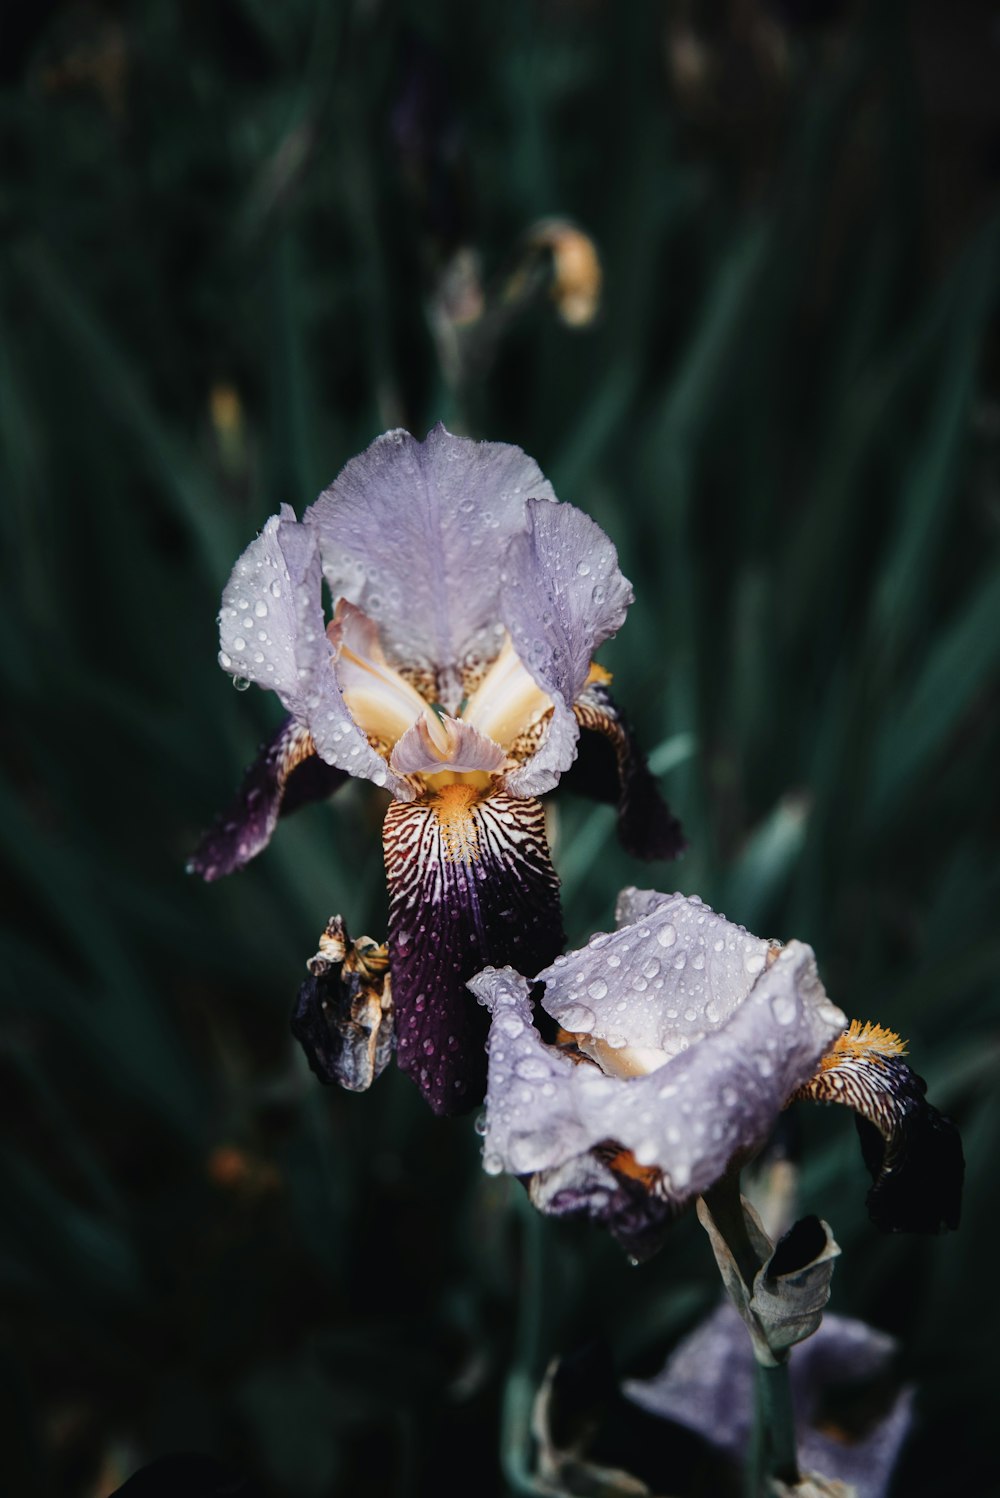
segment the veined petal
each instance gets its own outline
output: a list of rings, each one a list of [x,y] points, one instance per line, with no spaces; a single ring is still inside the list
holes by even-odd
[[[492,1012],[484,1165],[521,1175],[558,1166],[586,1150],[611,1140],[632,1153],[639,1167],[655,1167],[664,1176],[663,1191],[677,1201],[703,1193],[722,1176],[735,1155],[752,1155],[763,1143],[799,1079],[808,1079],[843,1019],[825,997],[810,949],[794,942],[784,949],[727,1021],[684,1054],[677,1055],[646,1075],[610,1076],[594,1065],[573,1063],[565,1054],[545,1045],[532,1024],[527,984],[515,974],[481,973],[469,986]],[[547,987],[542,1003],[550,1008]]]
[[[564,785],[596,799],[618,804],[618,837],[630,855],[648,860],[676,858],[687,846],[681,826],[668,807],[629,726],[603,682],[588,683],[573,705],[576,719],[582,730],[577,757],[569,770]]]
[[[438,424],[422,443],[403,430],[386,433],[349,464],[306,514],[320,536],[324,573],[334,596],[347,598],[378,623],[390,659],[438,672],[438,696],[446,708],[453,713],[462,694],[460,670],[473,656],[488,662],[499,646],[499,560],[509,539],[524,528],[526,498],[555,501],[554,492],[535,462],[514,445],[476,442],[450,434]]]
[[[397,1053],[400,1066],[411,1075],[437,1113],[454,1113],[475,1105],[482,1099],[485,1077],[485,1018],[465,989],[466,980],[486,964],[510,961],[533,971],[550,960],[563,942],[557,878],[549,860],[542,807],[536,802],[514,799],[498,791],[484,797],[470,785],[447,785],[429,801],[411,805],[393,803],[387,812],[383,835],[390,896],[389,945],[396,1016]]]
[[[317,752],[326,762],[350,773],[389,786],[405,797],[413,793],[405,784],[393,785],[389,770],[354,722],[341,693],[333,667],[332,649],[324,630],[320,561],[316,535],[310,526],[296,522],[292,509],[284,505],[279,515],[269,519],[260,535],[241,556],[225,589],[220,614],[220,662],[227,671],[275,691],[293,717],[310,731]]]
[[[347,773],[318,758],[310,732],[289,716],[271,741],[264,745],[246,773],[236,798],[202,839],[187,868],[209,882],[241,868],[268,844],[279,818],[310,802],[328,797],[348,779]]]
[[[872,1221],[884,1231],[937,1232],[958,1227],[965,1160],[957,1127],[926,1101],[926,1083],[901,1059],[905,1048],[892,1032],[855,1021],[824,1056],[816,1074],[796,1090],[792,1098],[843,1103],[854,1109],[864,1160],[874,1181],[866,1201]]]
[[[570,505],[551,506],[528,502],[528,530],[510,540],[501,575],[501,619],[509,631],[515,651],[540,687],[553,701],[554,711],[545,740],[532,760],[507,780],[514,794],[538,794],[552,787],[574,758],[578,731],[571,707],[586,683],[594,650],[621,627],[633,596],[631,587],[618,568],[615,547],[596,523]]]
[[[397,743],[390,759],[390,767],[399,775],[451,773],[479,773],[487,776],[500,768],[507,758],[504,749],[463,720],[437,714],[429,706],[419,719]]]

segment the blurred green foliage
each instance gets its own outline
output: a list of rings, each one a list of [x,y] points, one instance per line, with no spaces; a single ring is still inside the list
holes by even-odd
[[[933,7],[824,5],[821,25],[799,25],[796,7],[514,2],[509,5],[148,0],[22,8],[6,22],[0,124],[9,164],[0,199],[0,439],[5,723],[0,841],[8,875],[3,943],[2,1380],[13,1428],[4,1440],[5,1492],[99,1498],[157,1453],[191,1448],[224,1457],[274,1495],[529,1491],[529,1400],[549,1357],[607,1336],[619,1366],[650,1369],[717,1294],[707,1244],[684,1222],[662,1257],[635,1271],[596,1233],[531,1220],[514,1186],[483,1176],[471,1123],[436,1121],[395,1071],[364,1096],[330,1095],[312,1082],[286,1031],[290,1002],[328,914],[380,937],[385,919],[377,794],[359,785],[289,821],[251,869],[210,889],[184,879],[184,859],[279,712],[262,693],[235,694],[215,663],[214,611],[233,560],[281,500],[302,508],[381,428],[434,422],[520,445],[614,537],[638,601],[606,660],[688,830],[692,850],[678,867],[638,868],[615,844],[610,811],[558,796],[557,853],[573,940],[610,923],[615,891],[628,882],[693,891],[756,931],[810,940],[838,1003],[903,1031],[934,1099],[963,1123],[970,1171],[962,1232],[933,1242],[880,1239],[864,1217],[865,1176],[847,1116],[803,1110],[802,1206],[830,1219],[843,1248],[832,1305],[895,1332],[920,1400],[898,1492],[985,1491],[986,1409],[996,1351],[992,1167],[1000,1146],[997,904],[1000,594],[996,301],[1000,272],[988,120],[971,93],[958,137],[939,84],[977,63],[972,5],[966,63],[927,61]],[[550,296],[552,265],[537,258],[521,306],[504,297],[532,224],[567,215],[595,240],[604,271],[598,318],[571,330]],[[648,1475],[663,1458],[648,1428],[614,1458]],[[688,1451],[663,1491],[713,1491]]]

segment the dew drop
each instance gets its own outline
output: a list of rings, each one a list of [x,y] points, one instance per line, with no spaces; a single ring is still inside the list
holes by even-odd
[[[591,1033],[595,1022],[595,1016],[592,1010],[581,1004],[569,1004],[561,1014],[557,1016],[561,1025],[568,1031],[578,1033]]]
[[[797,1015],[798,1007],[795,997],[789,993],[779,993],[772,996],[770,1000],[771,1011],[777,1023],[781,1025],[789,1025],[793,1023]]]
[[[601,1000],[607,995],[608,989],[608,984],[599,978],[589,984],[587,992],[592,999],[597,1000]]]
[[[660,927],[657,932],[657,942],[664,948],[669,948],[677,941],[677,935],[675,927],[669,923]]]
[[[516,1075],[524,1080],[540,1080],[545,1078],[549,1075],[548,1068],[544,1061],[537,1057],[528,1056],[523,1058],[516,1064],[515,1069]]]

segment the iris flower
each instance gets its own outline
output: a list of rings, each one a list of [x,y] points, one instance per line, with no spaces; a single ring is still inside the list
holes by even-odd
[[[584,948],[559,958],[536,975],[542,1009],[559,1028],[550,1044],[536,1026],[529,981],[510,968],[481,972],[469,985],[491,1013],[484,1149],[484,1168],[525,1178],[533,1204],[550,1215],[583,1215],[604,1223],[636,1257],[654,1251],[671,1219],[762,1147],[785,1106],[798,1098],[845,1103],[855,1110],[864,1159],[873,1179],[866,1203],[873,1221],[885,1231],[936,1231],[957,1226],[963,1167],[960,1139],[954,1126],[925,1101],[925,1084],[902,1059],[906,1047],[891,1031],[847,1019],[825,994],[811,948],[795,940],[784,947],[749,934],[693,897],[627,889],[618,900],[616,932],[596,934]]]
[[[912,1419],[913,1389],[895,1390],[886,1409],[884,1398],[864,1411],[868,1418],[843,1426],[831,1420],[831,1404],[843,1390],[853,1391],[855,1406],[860,1383],[884,1391],[895,1349],[893,1338],[859,1321],[828,1313],[817,1331],[802,1344],[790,1366],[800,1464],[804,1472],[821,1472],[847,1485],[856,1498],[884,1498]],[[733,1307],[724,1302],[676,1348],[659,1374],[648,1380],[628,1380],[624,1385],[625,1396],[648,1413],[683,1425],[738,1463],[748,1446],[753,1426],[754,1388],[754,1359],[744,1326]]]
[[[622,624],[633,595],[608,536],[582,512],[558,500],[536,464],[517,447],[455,438],[439,424],[421,444],[404,431],[388,432],[352,461],[300,520],[285,505],[241,556],[223,593],[219,661],[227,673],[276,692],[289,716],[249,771],[237,801],[203,841],[191,866],[209,881],[241,867],[268,843],[280,815],[333,791],[350,776],[366,779],[391,794],[382,834],[390,899],[387,956],[375,959],[374,986],[357,985],[375,944],[351,944],[341,928],[321,948],[300,1002],[296,1028],[319,1075],[360,1086],[385,1064],[393,1025],[398,1060],[438,1112],[454,1112],[481,1100],[485,1079],[485,1019],[463,987],[486,964],[510,963],[533,972],[552,960],[564,944],[557,879],[550,860],[540,795],[552,790],[577,757],[581,729],[594,745],[579,755],[586,789],[618,803],[621,841],[640,857],[670,857],[683,848],[682,836],[608,691],[609,674],[593,664],[593,654]],[[353,980],[346,1011],[331,1004],[347,953]],[[357,1037],[347,1077],[338,1061],[347,1032]]]

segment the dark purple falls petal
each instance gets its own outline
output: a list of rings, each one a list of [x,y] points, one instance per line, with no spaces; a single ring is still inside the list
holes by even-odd
[[[389,945],[398,1062],[417,1084],[436,1113],[451,1114],[478,1106],[485,1094],[487,1015],[464,985],[485,966],[511,965],[530,975],[552,962],[564,944],[558,882],[549,857],[542,806],[535,800],[515,798],[497,790],[485,797],[467,785],[453,784],[425,803],[391,803],[383,832],[390,900]]]
[[[926,1101],[926,1083],[897,1055],[871,1055],[845,1054],[842,1060],[826,1059],[823,1069],[793,1097],[846,1104],[855,1111],[863,1158],[874,1182],[865,1201],[872,1221],[884,1232],[937,1233],[958,1228],[964,1173],[964,1157],[958,1128]]]
[[[679,821],[671,812],[626,719],[621,714],[603,683],[591,683],[579,694],[573,709],[581,730],[577,758],[561,782],[569,789],[597,800],[618,805],[618,837],[628,853],[643,860],[674,859],[688,847]]]
[[[286,815],[313,801],[324,799],[337,790],[350,776],[319,758],[309,731],[289,716],[275,735],[260,751],[246,773],[236,797],[200,842],[187,868],[209,882],[240,869],[268,844],[280,816]]]

